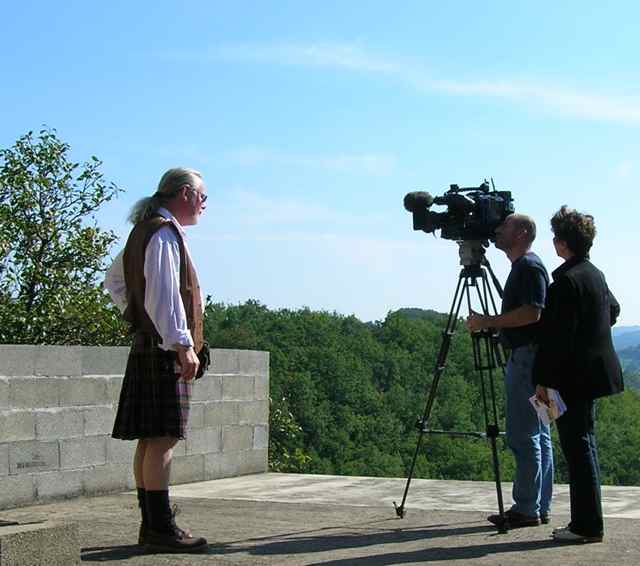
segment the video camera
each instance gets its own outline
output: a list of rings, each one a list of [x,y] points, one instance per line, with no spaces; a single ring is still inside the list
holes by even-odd
[[[478,187],[460,187],[455,184],[450,185],[450,189],[441,196],[434,197],[427,192],[410,192],[404,198],[404,208],[413,214],[413,229],[431,233],[439,228],[442,238],[458,241],[475,240],[495,242],[495,229],[504,221],[507,216],[515,211],[511,191],[502,191],[490,190],[489,184],[486,180]],[[434,204],[448,206],[446,212],[435,212],[428,209]]]

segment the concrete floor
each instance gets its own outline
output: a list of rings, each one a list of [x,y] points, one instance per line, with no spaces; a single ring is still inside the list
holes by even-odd
[[[311,503],[327,505],[348,505],[368,507],[387,507],[393,511],[393,502],[401,503],[406,483],[406,479],[315,475],[307,474],[287,474],[267,473],[177,486],[172,488],[172,496],[200,499],[226,499],[250,501],[269,501],[285,503]],[[414,479],[411,483],[405,506],[408,514],[412,509],[431,510],[473,511],[495,512],[497,508],[497,495],[495,483],[489,482]],[[640,519],[640,487],[629,487],[604,486],[602,492],[605,517]],[[552,513],[569,515],[569,491],[567,485],[555,485]],[[511,483],[502,483],[502,491],[505,510],[511,506]]]
[[[173,487],[171,497],[182,508],[177,522],[208,538],[210,545],[202,555],[154,555],[145,553],[136,543],[139,518],[135,493],[89,498],[82,498],[2,512],[2,519],[23,521],[46,520],[76,521],[79,525],[83,561],[157,566],[186,564],[377,566],[397,564],[486,565],[528,565],[553,564],[568,566],[640,565],[640,544],[638,537],[640,510],[640,488],[604,488],[606,523],[605,541],[599,544],[579,545],[561,545],[550,539],[551,528],[567,525],[567,486],[559,486],[551,524],[499,533],[486,520],[487,512],[495,511],[495,486],[488,482],[459,482],[415,479],[408,494],[406,518],[397,518],[392,502],[402,500],[404,480],[394,479],[278,474],[262,474]],[[509,486],[504,484],[505,502],[510,503]]]

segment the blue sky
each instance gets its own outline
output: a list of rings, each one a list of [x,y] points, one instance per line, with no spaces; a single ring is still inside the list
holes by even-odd
[[[202,223],[190,231],[190,243],[205,291],[217,301],[235,303],[254,298],[273,308],[304,306],[355,315],[364,320],[384,319],[388,311],[407,306],[448,311],[459,271],[456,243],[413,231],[401,201],[406,192],[421,189],[439,195],[452,183],[471,187],[493,176],[497,187],[513,191],[517,210],[534,216],[540,231],[535,247],[551,271],[560,264],[551,246],[548,218],[564,203],[594,215],[598,232],[591,259],[603,270],[622,307],[621,324],[640,324],[637,249],[640,233],[638,185],[640,180],[640,75],[638,71],[640,5],[634,2],[587,3],[581,2],[322,2],[26,2],[5,4],[0,25],[0,61],[3,77],[0,89],[0,147],[10,146],[21,134],[47,124],[72,146],[75,158],[101,157],[105,176],[127,190],[100,213],[99,224],[127,237],[126,213],[134,201],[153,192],[163,170],[176,165],[194,166],[204,174],[211,198]],[[510,266],[504,255],[493,248],[487,253],[497,274],[504,279]]]

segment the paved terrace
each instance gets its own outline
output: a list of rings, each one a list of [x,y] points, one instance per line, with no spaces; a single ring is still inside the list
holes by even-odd
[[[566,525],[568,518],[568,487],[563,485],[557,487],[551,525],[515,530],[499,535],[485,520],[487,513],[495,511],[495,486],[489,482],[413,480],[407,503],[407,515],[403,520],[396,517],[392,501],[401,501],[404,479],[282,474],[267,473],[177,486],[172,489],[173,500],[182,508],[178,522],[207,537],[211,544],[206,555],[147,555],[136,545],[138,516],[135,493],[98,497],[84,497],[51,504],[2,511],[1,519],[25,521],[56,520],[79,522],[82,561],[138,565],[236,564],[362,566],[402,564],[555,565],[640,565],[640,488],[606,486],[603,491],[607,529],[604,544],[560,545],[550,539],[551,528]],[[505,500],[510,501],[510,484],[503,484]]]

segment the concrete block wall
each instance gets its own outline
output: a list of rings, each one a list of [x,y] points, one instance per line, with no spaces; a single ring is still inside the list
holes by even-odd
[[[116,440],[110,437],[128,353],[128,347],[0,346],[0,509],[56,498],[114,492],[135,488],[131,466],[136,442]],[[269,353],[239,350],[212,350],[212,364],[207,374],[194,384],[188,436],[175,448],[171,482],[177,484],[267,471],[269,400]]]

